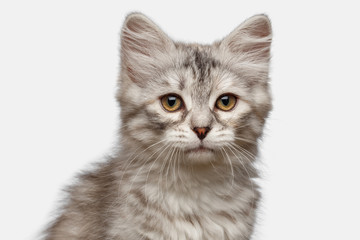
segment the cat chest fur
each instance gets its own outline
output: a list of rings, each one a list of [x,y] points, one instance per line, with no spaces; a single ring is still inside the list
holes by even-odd
[[[143,187],[137,188],[136,184],[125,190],[128,194],[121,199],[123,203],[117,211],[118,219],[111,229],[111,236],[121,235],[122,237],[126,232],[127,239],[141,239],[192,240],[215,239],[221,240],[232,239],[248,239],[252,231],[252,226],[255,216],[255,207],[258,198],[258,194],[254,187],[242,186],[233,182],[228,184],[212,182],[205,185],[198,185],[191,188],[170,186],[173,184],[182,184],[181,182],[177,183],[169,183],[169,187],[164,183],[159,185],[158,181],[147,181],[147,183],[140,183]],[[127,220],[126,226],[122,224],[125,216]],[[183,179],[183,181],[191,181],[191,179]]]

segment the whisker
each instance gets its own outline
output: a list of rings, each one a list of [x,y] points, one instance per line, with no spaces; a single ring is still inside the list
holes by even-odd
[[[238,160],[239,162],[243,167],[245,171],[248,176],[250,182],[252,194],[253,195],[252,200],[252,205],[256,197],[255,196],[255,189],[253,181],[249,173],[247,168],[240,158],[231,150],[231,148],[235,151],[239,153],[244,157],[247,158],[243,153],[235,148],[231,145],[228,145],[228,147],[229,149]],[[248,159],[247,159],[248,161],[250,160]]]
[[[171,146],[169,143],[160,153],[156,158],[151,165],[149,170],[148,171],[144,185],[144,191],[146,196],[146,190],[148,178],[151,170],[154,165],[160,157],[161,156],[163,152],[165,152],[168,147],[172,147]]]
[[[161,192],[161,199],[165,198],[164,197],[162,189],[160,186],[161,181],[162,183],[165,167],[168,166],[170,164],[169,161],[166,160],[171,152],[171,150],[170,150],[165,157],[165,159],[162,164],[160,171],[160,175],[158,179],[158,185],[157,183],[158,191],[158,196],[160,199],[160,190]],[[165,179],[166,181],[166,177],[165,175]]]
[[[219,173],[215,166],[212,162],[210,162],[214,169],[216,173],[220,176],[225,180],[226,180],[226,175],[225,177],[224,173],[220,172]],[[224,155],[225,150],[222,146],[220,149],[221,156],[222,154],[223,159],[226,159],[225,153]]]
[[[257,144],[257,142],[253,140],[248,139],[240,137],[234,137],[234,139],[249,143],[253,144]]]
[[[229,191],[231,191],[231,190],[233,187],[235,178],[234,169],[228,154],[227,155],[226,149],[222,147],[221,149],[223,149],[225,154],[226,154],[227,157],[226,158],[228,161],[230,166],[232,179],[231,182],[231,187]]]
[[[249,157],[251,158],[249,159],[247,158],[249,161],[250,162],[254,161],[256,158],[256,156],[249,151],[244,148],[240,146],[235,144],[236,143],[230,143],[232,146],[241,152],[242,152],[248,156]]]
[[[233,128],[233,130],[237,130],[242,129],[252,124],[248,123],[247,124],[241,125],[237,127]]]
[[[121,198],[121,187],[123,179],[124,176],[127,171],[129,166],[135,161],[138,156],[143,153],[147,150],[159,144],[164,142],[166,140],[161,140],[149,146],[143,150],[135,156],[134,155],[136,151],[131,155],[130,154],[129,160],[133,155],[134,157],[129,161],[127,161],[127,163],[124,169],[122,169],[122,174],[119,181],[118,186],[117,196],[113,202],[109,207],[108,210],[109,211],[118,204],[120,204],[121,201],[118,200]],[[135,150],[137,150],[142,147],[139,147]],[[159,151],[155,151],[153,155],[157,152]]]
[[[173,147],[169,160],[169,163],[166,174],[166,180],[165,178],[166,183],[166,187],[168,187],[167,180],[169,175],[169,171],[171,168],[175,169],[172,166],[173,164],[176,165],[172,162],[174,162],[173,159],[173,155],[176,150],[176,147]],[[172,181],[174,181],[174,179],[175,175],[173,176],[172,177]]]
[[[168,145],[163,149],[159,149],[152,154],[141,166],[138,170],[136,174],[133,178],[131,182],[130,187],[126,195],[125,203],[125,207],[128,204],[129,192],[130,194],[133,184],[137,178],[139,174],[139,172],[140,174],[143,168],[147,163],[147,162],[151,160],[151,158],[157,153],[161,151],[159,150],[162,150],[160,154],[157,158],[160,156],[169,145]]]
[[[165,142],[163,141],[167,141],[164,139],[162,140],[157,142],[149,146],[143,150],[131,159],[128,163],[123,171],[123,173],[120,179],[119,185],[120,184],[121,184],[122,179],[128,168],[138,156],[139,156],[147,150],[148,150],[153,147],[158,145],[159,144]],[[137,150],[141,147],[139,147],[135,150]],[[129,157],[131,157],[135,154],[133,154]],[[150,155],[152,156],[155,154]],[[157,152],[156,150],[155,153]]]
[[[183,186],[186,186],[186,182],[184,181],[183,180],[181,176],[180,169],[181,160],[180,156],[181,152],[179,148],[178,147],[176,154],[176,159],[177,165],[176,165],[177,167],[178,177]]]

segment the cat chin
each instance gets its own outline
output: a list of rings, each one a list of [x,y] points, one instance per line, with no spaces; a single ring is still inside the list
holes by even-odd
[[[213,161],[215,154],[213,150],[208,148],[200,147],[197,148],[185,151],[185,153],[189,161],[193,162],[194,163],[207,163]]]

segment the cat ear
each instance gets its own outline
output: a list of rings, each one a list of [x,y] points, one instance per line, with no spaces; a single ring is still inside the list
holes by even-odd
[[[243,56],[247,58],[251,58],[255,61],[269,61],[270,55],[270,47],[272,38],[272,34],[271,25],[269,18],[265,15],[255,15],[247,20],[239,26],[232,32],[228,36],[224,38],[220,44],[222,48],[238,56]]]
[[[154,77],[161,67],[161,65],[165,63],[170,52],[174,46],[173,42],[157,25],[141,13],[133,13],[128,15],[123,26],[121,36],[121,58],[123,70],[127,72],[127,74],[131,80],[140,85]]]

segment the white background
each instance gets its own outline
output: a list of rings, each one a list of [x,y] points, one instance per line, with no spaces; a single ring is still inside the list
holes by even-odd
[[[268,122],[262,148],[262,159],[263,179],[261,183],[264,194],[258,225],[254,239],[263,240],[343,239],[348,240],[360,240],[360,156],[359,152],[360,120],[359,112],[360,96],[359,92],[360,70],[360,19],[359,8],[356,2],[345,1],[335,4],[330,1],[262,1],[179,1],[62,1],[0,1],[0,225],[0,240],[36,239],[36,235],[48,221],[60,195],[60,189],[71,182],[72,177],[91,162],[98,161],[111,150],[115,143],[119,111],[114,97],[119,66],[119,34],[124,17],[131,11],[141,11],[151,18],[174,39],[195,42],[208,43],[222,38],[245,19],[255,14],[266,13],[272,19],[274,34],[272,53],[273,57],[271,74],[274,99],[274,110]]]

